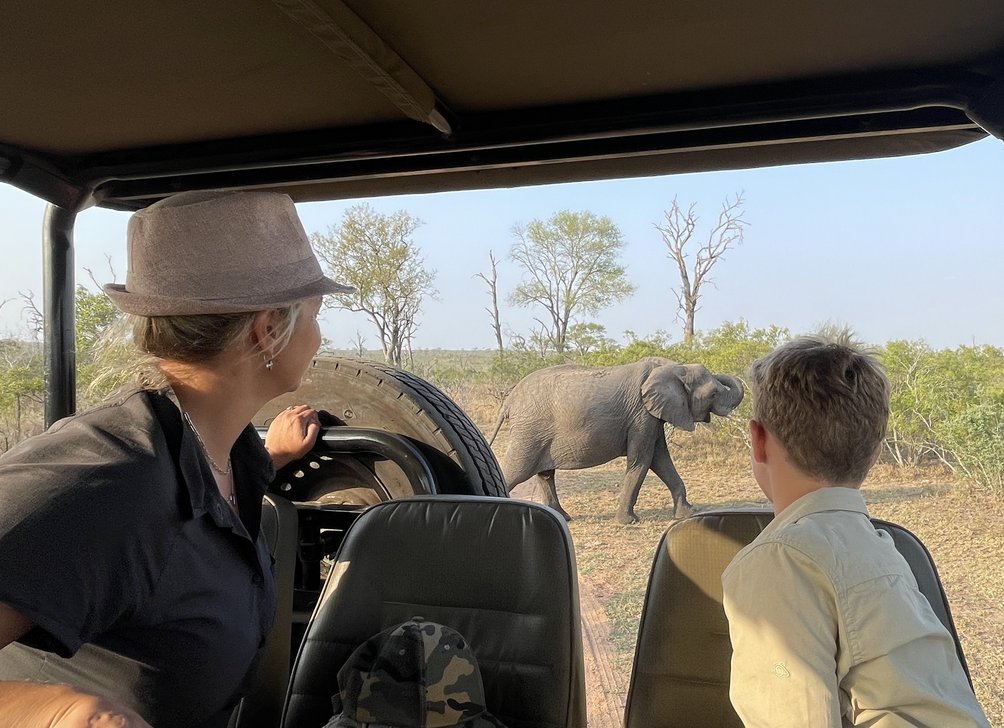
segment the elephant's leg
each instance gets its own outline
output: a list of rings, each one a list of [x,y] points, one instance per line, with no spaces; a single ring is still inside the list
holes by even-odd
[[[642,426],[633,428],[627,435],[627,450],[626,455],[627,467],[621,488],[621,493],[615,520],[625,524],[636,523],[640,521],[634,510],[641,487],[650,468],[657,436],[661,438],[663,427],[662,422],[653,417]]]
[[[535,459],[527,456],[525,449],[509,447],[506,452],[500,464],[502,469],[508,491],[512,491],[516,486],[528,480],[538,473],[538,465]]]
[[[623,524],[632,524],[640,521],[634,510],[634,506],[637,500],[641,486],[644,481],[649,469],[649,463],[639,458],[633,460],[629,453],[627,469],[621,487],[621,493],[617,510],[615,516],[616,521]]]
[[[673,497],[674,503],[674,518],[680,518],[690,515],[695,511],[687,499],[686,488],[672,460],[664,437],[660,437],[654,450],[652,465],[652,469],[656,474],[668,487]]]
[[[555,471],[553,469],[545,472],[538,473],[537,477],[544,486],[545,504],[549,507],[559,512],[566,521],[572,521],[571,517],[561,506],[556,493],[555,476],[554,478]]]

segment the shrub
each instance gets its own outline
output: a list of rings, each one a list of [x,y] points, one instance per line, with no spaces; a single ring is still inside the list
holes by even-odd
[[[956,349],[933,350],[923,341],[888,341],[880,356],[891,384],[891,411],[885,450],[896,465],[911,466],[937,460],[949,468],[988,486],[974,474],[984,471],[983,462],[992,463],[1002,455],[990,434],[993,430],[992,409],[1004,388],[1004,352],[994,347],[963,346]]]
[[[952,454],[959,468],[969,480],[999,496],[1004,495],[1004,391],[993,394],[983,394],[948,422],[944,430],[945,446]]]

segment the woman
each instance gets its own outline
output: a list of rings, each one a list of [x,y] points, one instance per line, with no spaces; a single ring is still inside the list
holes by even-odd
[[[89,411],[64,420],[0,457],[0,725],[47,726],[107,725],[164,728],[225,727],[273,621],[276,597],[267,549],[260,531],[261,498],[276,469],[307,453],[320,429],[315,410],[301,404],[277,415],[263,443],[248,422],[270,399],[297,388],[321,341],[316,317],[324,294],[352,291],[323,276],[289,196],[266,192],[178,194],[135,214],[129,221],[129,267],[126,285],[104,286],[117,307],[134,317],[133,339],[148,364],[139,386]]]

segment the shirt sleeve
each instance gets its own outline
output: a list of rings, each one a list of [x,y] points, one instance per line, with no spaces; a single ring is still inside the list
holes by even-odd
[[[740,556],[723,574],[724,602],[733,650],[731,666],[730,699],[746,728],[782,728],[789,727],[840,728],[842,711],[837,672],[837,650],[838,618],[833,586],[823,570],[801,551],[781,543],[769,542],[754,547]]]
[[[173,465],[168,458],[158,462],[153,451],[142,452],[93,429],[71,428],[40,436],[0,458],[0,600],[33,622],[35,627],[19,641],[67,657],[135,609],[149,593],[157,573],[148,544],[164,540],[148,516],[151,507],[160,507],[157,482],[166,475],[173,478]]]

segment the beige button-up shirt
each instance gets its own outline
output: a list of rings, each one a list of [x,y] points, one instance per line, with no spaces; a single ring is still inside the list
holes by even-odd
[[[747,728],[840,728],[844,726],[952,728],[989,725],[971,689],[957,657],[954,642],[919,589],[907,562],[897,551],[889,535],[872,527],[862,494],[851,488],[824,488],[800,498],[776,517],[752,543],[740,551],[723,574],[724,601],[733,649],[730,698]]]

